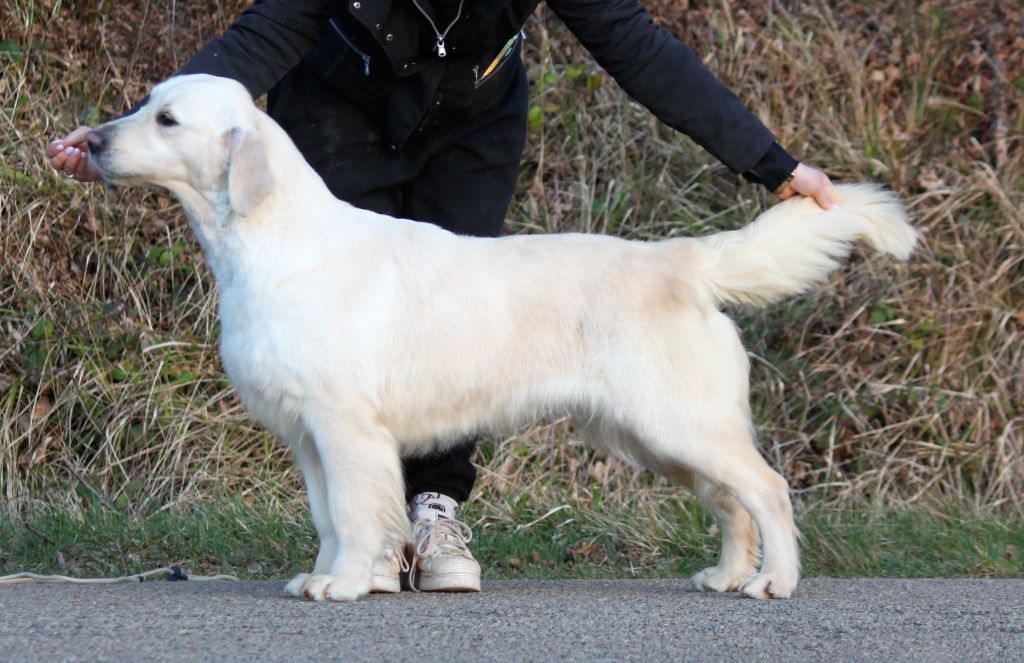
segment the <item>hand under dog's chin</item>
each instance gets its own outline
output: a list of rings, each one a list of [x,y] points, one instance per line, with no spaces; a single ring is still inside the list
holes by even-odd
[[[98,171],[101,181],[105,184],[115,186],[123,185],[128,182],[105,165],[104,161],[98,154],[91,159],[93,164]]]
[[[148,184],[148,181],[136,175],[131,175],[123,174],[106,167],[97,160],[93,160],[99,172],[100,176],[103,183],[109,186],[121,186],[144,185]]]
[[[122,172],[115,166],[119,160],[116,150],[107,150],[102,153],[94,155],[92,161],[99,173],[100,177],[104,184],[111,186],[120,186],[143,185],[148,184],[148,180],[137,173],[132,174]]]

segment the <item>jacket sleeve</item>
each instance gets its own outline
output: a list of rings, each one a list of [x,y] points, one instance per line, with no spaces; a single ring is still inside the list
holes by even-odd
[[[243,84],[255,98],[271,89],[289,70],[293,68],[315,43],[326,21],[338,7],[330,0],[256,0],[223,34],[207,43],[178,73],[183,74],[206,73],[235,79]]]
[[[693,51],[666,31],[654,25],[649,14],[636,0],[548,0],[548,5],[627,93],[650,110],[662,122],[687,135],[733,171],[775,190],[798,163],[776,143],[771,133],[743,104],[738,98],[707,69]]]

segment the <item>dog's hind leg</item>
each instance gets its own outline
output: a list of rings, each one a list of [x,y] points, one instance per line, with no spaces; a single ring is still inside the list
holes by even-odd
[[[692,579],[695,588],[701,591],[735,591],[756,572],[758,559],[758,536],[756,526],[749,514],[727,490],[700,477],[694,476],[692,489],[700,502],[714,514],[721,533],[721,554],[717,565],[698,572]]]
[[[699,415],[670,414],[652,426],[650,421],[637,437],[645,442],[644,455],[653,460],[644,464],[654,471],[670,477],[690,471],[709,486],[698,489],[710,496],[709,505],[721,521],[729,523],[729,544],[725,540],[726,527],[723,523],[723,562],[728,555],[731,573],[738,574],[749,565],[749,528],[732,498],[752,517],[760,535],[762,554],[760,571],[740,586],[742,593],[755,598],[788,598],[795,589],[799,576],[799,553],[787,482],[767,464],[756,448],[748,420],[734,407],[705,406]],[[734,579],[713,571],[705,578],[698,577],[703,584],[712,576],[730,586]]]
[[[681,484],[715,515],[715,519],[722,534],[722,552],[717,565],[701,571],[693,576],[693,586],[700,591],[733,591],[757,572],[758,554],[758,532],[749,512],[725,489],[702,478],[670,456],[670,462],[650,453],[650,448],[635,433],[605,417],[594,417],[588,420],[579,416],[581,433],[590,445],[643,466]]]
[[[327,575],[338,551],[338,537],[330,518],[326,490],[326,482],[318,451],[312,438],[307,435],[301,435],[291,442],[290,446],[304,478],[312,519],[318,535],[320,545],[313,573],[300,573],[286,585],[285,592],[291,595],[301,597],[307,580],[314,575]]]
[[[663,474],[681,484],[695,495],[701,503],[713,513],[721,531],[722,549],[718,564],[696,574],[693,579],[694,586],[701,591],[736,591],[745,580],[756,574],[758,558],[758,538],[756,526],[748,513],[736,499],[724,488],[712,483],[675,463],[664,463],[648,453],[648,447],[634,433],[606,417],[577,415],[575,418],[579,432],[590,445]]]
[[[335,414],[329,417],[318,416],[307,419],[320,460],[324,479],[327,517],[337,537],[336,553],[323,569],[318,558],[317,573],[304,580],[301,593],[312,600],[353,600],[368,593],[371,589],[373,560],[382,552],[388,536],[408,539],[409,526],[405,510],[401,465],[395,440],[385,429],[362,419]]]

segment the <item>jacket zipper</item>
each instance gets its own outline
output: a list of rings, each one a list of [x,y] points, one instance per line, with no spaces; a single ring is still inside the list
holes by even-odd
[[[370,69],[371,57],[355,46],[347,35],[337,25],[334,18],[330,18],[329,22],[331,26],[335,31],[348,46],[352,50],[362,58],[364,65],[364,75],[368,77],[370,74]]]
[[[461,0],[454,18],[446,28],[443,33],[439,31],[435,23],[428,13],[423,9],[418,0],[412,0],[414,5],[420,12],[428,22],[435,33],[437,39],[435,47],[439,58],[445,58],[447,53],[445,45],[445,39],[447,35],[452,28],[461,17],[462,12],[465,0]]]

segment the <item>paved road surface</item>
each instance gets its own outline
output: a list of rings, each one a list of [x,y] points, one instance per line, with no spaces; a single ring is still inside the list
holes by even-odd
[[[641,661],[897,661],[1024,661],[1024,580],[804,580],[795,599],[762,603],[733,594],[709,595],[693,592],[684,580],[560,581],[485,581],[483,594],[426,594],[376,595],[352,604],[316,604],[283,596],[281,582],[161,582],[103,586],[21,585],[0,587],[0,661],[213,661],[386,660],[398,663],[460,661],[634,660]]]

